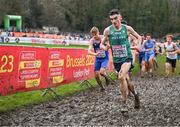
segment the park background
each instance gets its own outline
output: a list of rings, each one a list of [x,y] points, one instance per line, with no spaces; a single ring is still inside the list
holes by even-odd
[[[0,5],[0,27],[3,28],[3,20],[5,15],[18,15],[22,16],[23,24],[23,30],[36,29],[42,29],[43,26],[54,27],[58,28],[61,34],[65,32],[70,32],[89,33],[90,28],[93,26],[97,26],[100,30],[101,34],[104,28],[108,26],[110,22],[109,21],[108,12],[113,8],[118,8],[122,14],[125,22],[130,25],[139,33],[147,33],[147,32],[151,33],[155,38],[159,38],[164,36],[168,33],[179,33],[180,29],[180,0],[9,0],[11,1],[5,0],[0,0],[1,4]]]

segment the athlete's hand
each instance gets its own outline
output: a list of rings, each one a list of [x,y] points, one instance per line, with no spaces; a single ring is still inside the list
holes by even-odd
[[[93,55],[97,56],[101,53],[99,52],[97,52]]]
[[[147,52],[148,52],[152,49],[150,48],[148,49],[144,50]]]
[[[110,45],[108,44],[102,44],[101,43],[100,48],[106,51],[110,48]]]
[[[110,44],[109,43],[106,45],[108,50],[110,48]]]
[[[131,46],[131,50],[137,50],[135,51],[140,52],[141,50],[142,49],[138,46]]]
[[[175,55],[177,53],[175,52],[169,52],[170,55]]]

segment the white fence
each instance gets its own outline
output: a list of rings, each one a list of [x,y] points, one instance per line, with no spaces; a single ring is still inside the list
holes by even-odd
[[[23,37],[3,37],[2,42],[9,43],[7,42],[22,43],[28,43],[43,44],[56,44],[67,45],[71,44],[78,45],[88,45],[88,41],[86,40],[72,40],[62,39],[64,40],[60,39],[55,39],[43,38],[39,38]]]

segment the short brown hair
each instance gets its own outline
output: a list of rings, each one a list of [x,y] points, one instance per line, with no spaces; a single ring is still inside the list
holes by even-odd
[[[146,36],[151,36],[151,33],[147,33]]]
[[[173,39],[173,35],[171,34],[167,34],[166,37],[171,37],[169,38]]]
[[[121,15],[120,11],[117,9],[113,9],[109,12],[109,16],[117,14]]]

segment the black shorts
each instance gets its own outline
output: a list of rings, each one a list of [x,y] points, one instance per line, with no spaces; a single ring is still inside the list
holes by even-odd
[[[166,57],[166,62],[170,64],[172,64],[170,65],[174,68],[176,68],[176,59],[170,59]]]
[[[133,67],[132,62],[132,58],[130,58],[122,62],[118,63],[114,63],[113,62],[114,66],[115,69],[118,73],[121,69],[122,64],[127,62],[131,62],[131,66],[129,70],[130,72]]]

